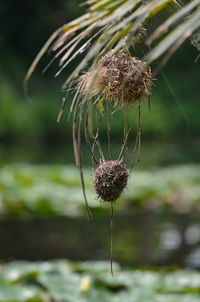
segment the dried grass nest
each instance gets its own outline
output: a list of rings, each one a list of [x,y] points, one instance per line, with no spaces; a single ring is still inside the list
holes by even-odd
[[[132,56],[125,52],[119,52],[118,54],[114,54],[112,50],[111,50],[100,59],[96,66],[91,68],[90,70],[80,77],[79,85],[80,93],[84,95],[87,94],[92,97],[102,93],[108,100],[113,100],[119,105],[126,105],[134,102],[138,100],[144,96],[148,96],[151,94],[152,82],[152,75],[151,70],[147,63],[142,61],[137,58]]]
[[[126,169],[125,165],[123,161],[115,160],[105,161],[103,159],[97,167],[94,174],[93,181],[93,182],[98,198],[103,201],[113,202],[119,197],[126,186],[127,184],[129,174],[128,173]]]

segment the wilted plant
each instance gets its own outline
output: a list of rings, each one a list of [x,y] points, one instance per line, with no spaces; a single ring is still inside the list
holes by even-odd
[[[112,101],[119,106],[134,102],[143,96],[147,96],[151,93],[152,78],[149,64],[156,60],[165,53],[164,61],[166,61],[178,47],[200,27],[200,10],[198,9],[200,0],[195,0],[187,1],[185,4],[178,0],[111,0],[87,0],[85,3],[89,9],[84,15],[62,26],[56,30],[42,48],[29,69],[25,78],[25,91],[27,88],[27,83],[38,62],[47,50],[55,54],[45,70],[47,70],[54,60],[59,59],[59,69],[55,76],[60,74],[78,55],[85,53],[83,59],[67,78],[63,86],[64,90],[72,86],[75,80],[79,82],[79,86],[74,98],[71,108],[71,114],[73,111],[74,121],[75,150],[76,160],[79,167],[81,161],[76,148],[80,146],[80,136],[75,128],[77,127],[81,128],[80,121],[77,125],[77,119],[82,121],[87,115],[85,124],[89,125],[90,111],[94,109],[93,103],[102,111],[104,110],[103,103]],[[136,50],[138,46],[144,51],[144,58],[140,60],[128,54],[127,52]],[[92,96],[97,96],[97,98],[88,104]],[[163,11],[168,13],[159,18],[161,11]],[[84,75],[80,73],[87,69]],[[89,64],[93,66],[88,69]],[[64,104],[61,111],[63,113]],[[189,14],[190,18],[186,18]]]
[[[111,205],[120,195],[127,183],[128,173],[125,168],[123,161],[130,131],[130,127],[127,122],[128,118],[125,116],[124,139],[121,152],[118,160],[113,160],[111,154],[110,132],[111,127],[108,121],[108,143],[111,160],[106,161],[103,154],[99,138],[100,122],[106,109],[108,116],[123,108],[127,108],[133,103],[137,104],[138,121],[136,138],[134,150],[139,153],[141,132],[141,109],[140,105],[142,97],[150,97],[152,85],[152,74],[149,65],[165,53],[162,63],[165,63],[178,47],[200,27],[200,12],[198,8],[200,0],[187,1],[185,5],[179,0],[91,0],[85,1],[89,8],[89,12],[56,30],[40,51],[31,66],[25,78],[25,92],[27,88],[27,83],[38,62],[47,50],[56,54],[45,69],[46,71],[54,60],[59,58],[59,68],[56,77],[79,55],[86,52],[82,60],[67,78],[62,89],[67,92],[74,87],[75,93],[71,106],[70,113],[73,117],[73,141],[76,164],[80,170],[83,191],[89,217],[90,215],[84,184],[82,168],[81,141],[83,131],[93,161],[97,166],[94,178],[94,185],[98,195],[103,200],[111,201]],[[130,55],[135,52],[138,46],[144,53],[144,58],[139,59]],[[159,13],[169,8],[166,20],[158,17]],[[94,113],[101,117],[96,119],[95,132],[91,126],[94,121]],[[65,97],[58,118],[58,121],[64,112]],[[96,146],[99,153],[98,159],[95,155]],[[186,18],[189,14],[191,18]]]
[[[200,9],[199,11],[200,0],[183,1],[181,0],[106,0],[88,0],[84,3],[88,6],[88,11],[80,17],[62,26],[56,30],[42,48],[29,69],[25,78],[25,90],[27,90],[27,83],[36,66],[41,58],[47,51],[55,54],[45,70],[47,70],[54,60],[59,59],[59,69],[55,76],[60,74],[78,55],[85,53],[82,60],[67,78],[63,86],[64,90],[72,86],[73,81],[79,81],[79,88],[76,92],[71,109],[71,113],[75,111],[74,120],[80,114],[78,119],[82,121],[84,116],[87,116],[85,124],[89,125],[90,111],[94,109],[93,103],[97,104],[99,109],[103,111],[103,106],[104,100],[108,101],[113,100],[115,104],[119,105],[134,102],[145,95],[149,96],[151,89],[151,72],[148,65],[164,54],[163,62],[165,62],[180,45],[198,29],[200,25]],[[127,54],[127,51],[135,52],[138,46],[143,50],[144,58],[140,60]],[[79,135],[75,129],[78,121],[74,121],[74,136],[76,134],[75,148],[81,145]],[[98,96],[94,101],[89,105],[88,99],[92,96]],[[80,166],[80,159],[75,151],[78,166]],[[87,70],[84,75],[80,74],[85,70]],[[160,19],[161,12],[165,12]],[[84,98],[80,99],[84,93]],[[106,65],[101,68],[100,65]],[[81,128],[78,120],[79,128]]]

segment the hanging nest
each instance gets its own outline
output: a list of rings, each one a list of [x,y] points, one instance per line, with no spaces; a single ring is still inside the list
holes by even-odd
[[[125,165],[123,161],[113,160],[109,161],[101,161],[97,168],[96,168],[93,180],[93,183],[97,194],[100,199],[104,201],[113,202],[119,197],[126,186],[127,184],[129,174],[128,173],[125,167]]]
[[[138,100],[144,96],[148,96],[151,94],[152,82],[152,75],[151,70],[147,63],[140,60],[135,57],[130,56],[127,52],[120,52],[114,55],[112,50],[100,59],[96,66],[82,76],[81,76],[79,85],[80,93],[84,95],[87,94],[92,97],[96,95],[100,94],[104,95],[106,100],[113,100],[119,105],[126,105],[134,102]]]

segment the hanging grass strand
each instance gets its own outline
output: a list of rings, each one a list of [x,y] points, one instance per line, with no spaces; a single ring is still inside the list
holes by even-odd
[[[112,201],[110,204],[110,268],[112,276],[114,275],[113,268],[113,234],[114,232],[113,233],[114,228],[113,230],[114,214],[114,206]]]
[[[87,218],[90,219],[91,219],[91,214],[87,198],[86,194],[84,178],[83,171],[82,163],[81,144],[81,131],[80,133],[82,122],[82,117],[79,121],[79,124],[77,128],[77,118],[76,114],[77,108],[77,104],[76,104],[73,117],[73,131],[72,129],[73,135],[73,141],[75,160],[76,164],[79,169],[81,182],[83,194],[85,202],[87,214]],[[81,118],[81,115],[80,116]]]

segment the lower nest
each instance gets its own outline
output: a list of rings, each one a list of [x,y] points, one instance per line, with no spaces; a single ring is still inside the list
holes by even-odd
[[[96,192],[98,196],[101,200],[106,201],[112,202],[119,198],[119,197],[126,186],[127,185],[128,177],[129,176],[124,163],[121,161],[116,160],[114,161],[102,161],[96,169],[94,176],[93,182]]]

